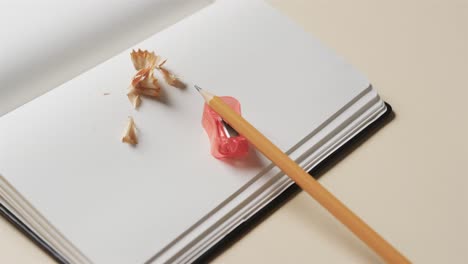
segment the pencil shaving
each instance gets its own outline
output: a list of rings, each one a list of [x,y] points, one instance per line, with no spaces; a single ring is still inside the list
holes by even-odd
[[[160,68],[167,62],[167,59],[164,59],[163,61],[159,63],[157,67]]]
[[[127,143],[131,145],[135,145],[138,144],[138,141],[136,133],[136,127],[134,121],[132,117],[129,117],[129,120],[125,130],[122,138],[122,142]]]
[[[137,89],[142,89],[140,88],[149,89],[160,90],[160,86],[159,86],[157,78],[154,77],[153,70],[152,68],[146,68],[139,70],[134,76],[131,83],[131,86]]]
[[[159,97],[160,93],[160,89],[146,88],[142,87],[138,88],[139,87],[135,88],[135,92],[139,94],[139,95],[143,95],[151,97]]]
[[[164,79],[169,85],[177,87],[177,85],[179,81],[177,77],[169,72],[167,69],[161,67],[159,69],[162,74]]]
[[[166,68],[162,66],[167,62],[167,59],[165,59],[159,63],[158,64],[156,68],[161,72],[166,83],[174,87],[181,88],[185,87],[185,85],[173,74]]]
[[[131,89],[129,93],[127,93],[127,96],[130,101],[135,109],[136,109],[140,106],[141,102],[141,100],[140,96],[133,87],[129,88]]]
[[[154,77],[153,70],[150,66],[149,68],[144,68],[139,70],[134,76],[130,86],[130,90],[127,95],[134,108],[138,108],[141,103],[141,99],[140,96],[143,95],[153,97],[158,97],[160,93],[160,87],[157,79]],[[150,64],[153,65],[155,64]]]
[[[150,52],[146,50],[144,52],[140,49],[137,50],[139,51],[132,50],[131,54],[131,58],[134,66],[137,71],[138,71],[145,68],[150,68],[148,69],[154,68],[157,58],[157,57],[154,52]]]
[[[173,75],[170,71],[163,67],[167,61],[167,59],[161,60],[161,57],[157,56],[154,52],[138,49],[137,51],[133,50],[130,54],[133,65],[137,72],[135,74],[131,82],[127,96],[132,105],[136,110],[140,105],[142,100],[141,96],[159,97],[161,89],[157,79],[154,75],[154,70],[155,68],[160,71],[166,83],[175,87],[186,87],[175,75]],[[121,141],[135,146],[138,142],[136,134],[136,128],[132,117],[129,117],[129,121]]]

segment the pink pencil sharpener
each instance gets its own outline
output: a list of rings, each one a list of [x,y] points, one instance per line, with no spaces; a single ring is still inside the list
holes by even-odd
[[[218,159],[233,158],[238,158],[246,156],[249,150],[249,145],[247,139],[241,135],[240,135],[214,111],[205,102],[202,120],[202,124],[208,135],[211,145],[211,155]],[[236,112],[241,115],[241,107],[239,102],[235,98],[227,96],[219,97]]]

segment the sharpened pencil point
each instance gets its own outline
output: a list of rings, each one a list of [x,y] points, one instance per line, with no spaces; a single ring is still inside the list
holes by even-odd
[[[215,96],[213,95],[207,91],[203,89],[197,85],[194,85],[195,89],[200,93],[206,102],[208,102]]]

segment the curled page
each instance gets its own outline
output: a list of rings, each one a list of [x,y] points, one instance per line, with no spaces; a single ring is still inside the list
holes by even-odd
[[[3,65],[0,74],[0,116],[69,80],[111,57],[134,44],[170,26],[210,4],[213,0],[161,0],[115,1],[107,0],[66,2],[58,0],[46,0],[38,2],[33,2],[25,0],[17,0],[0,5],[0,31],[9,38],[3,42],[0,51],[0,59]],[[19,78],[24,72],[28,72],[28,78]],[[21,50],[21,56],[14,52],[11,50]]]

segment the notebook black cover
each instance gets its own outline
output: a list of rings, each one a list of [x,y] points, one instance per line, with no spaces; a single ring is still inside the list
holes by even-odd
[[[281,194],[258,212],[240,225],[212,247],[195,261],[195,263],[206,263],[213,259],[225,249],[234,243],[263,220],[294,196],[301,190],[296,184],[293,184]],[[320,163],[309,172],[316,179],[320,178],[329,168],[343,159],[366,140],[394,118],[394,114],[391,106],[386,102],[387,111],[376,120],[365,128],[328,157]],[[68,263],[67,261],[23,223],[12,213],[0,203],[0,214],[16,227],[16,228],[30,239],[50,256],[59,263]]]

